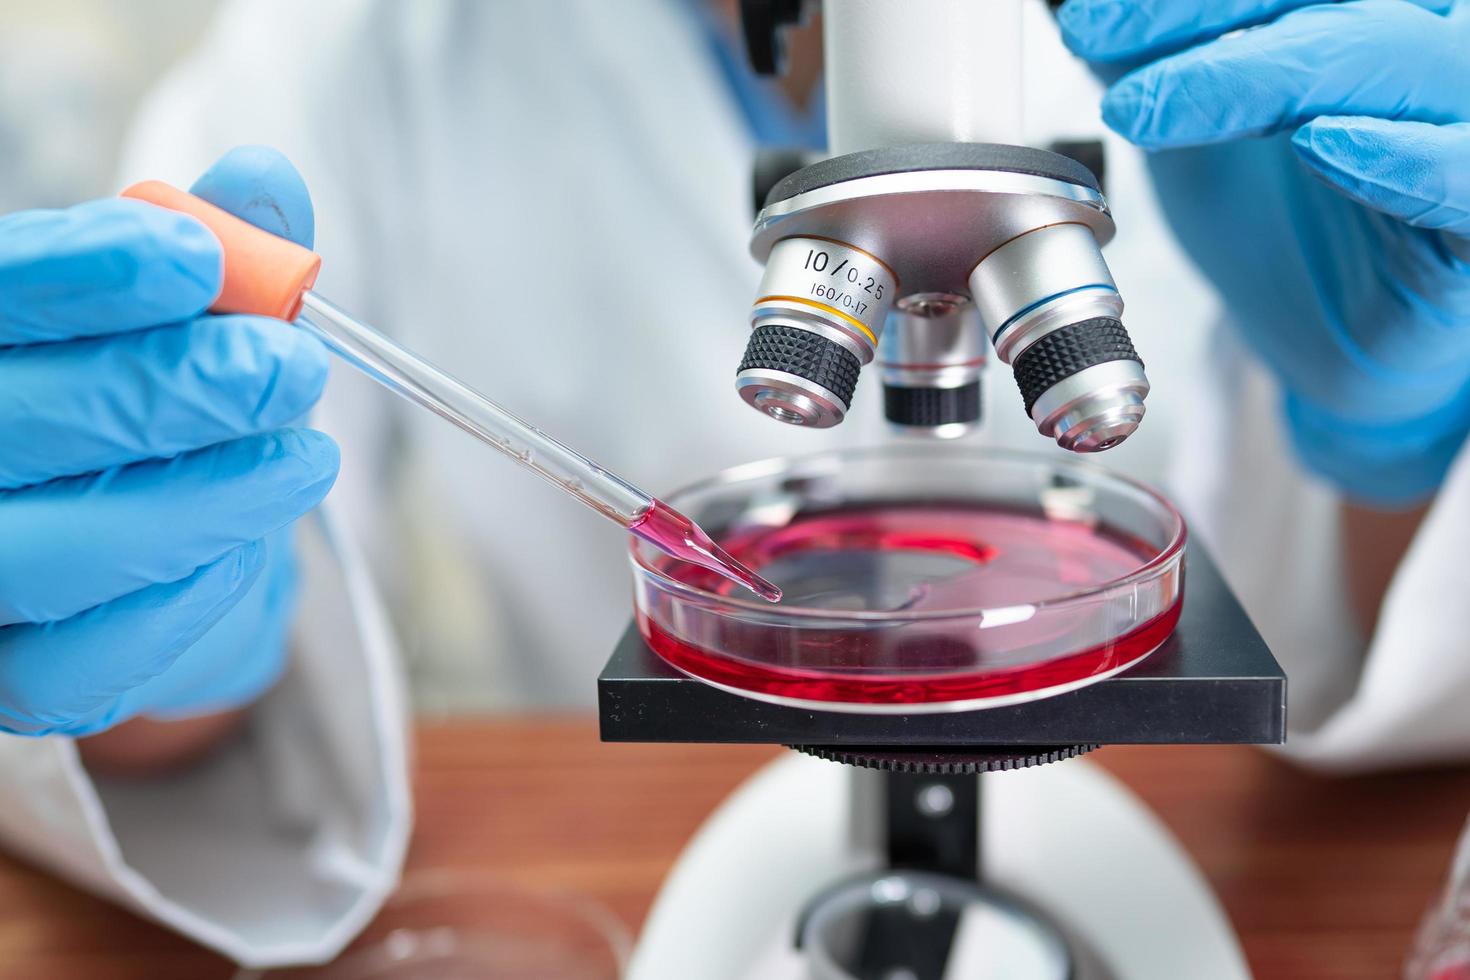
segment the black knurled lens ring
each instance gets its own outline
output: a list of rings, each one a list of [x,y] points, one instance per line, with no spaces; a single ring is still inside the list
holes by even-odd
[[[981,416],[981,385],[978,379],[964,385],[948,388],[927,388],[884,385],[884,416],[894,424],[918,427],[935,427],[948,424],[977,422]]]
[[[1029,416],[1035,402],[1052,386],[1089,367],[1103,363],[1120,360],[1132,360],[1142,364],[1122,323],[1114,317],[1096,317],[1068,325],[1045,335],[1023,351],[1013,362],[1014,375],[1024,400],[1025,410]]]
[[[798,376],[828,390],[846,406],[850,406],[861,367],[859,359],[842,345],[812,331],[780,324],[768,324],[756,328],[752,333],[737,373],[753,369],[774,370]]]

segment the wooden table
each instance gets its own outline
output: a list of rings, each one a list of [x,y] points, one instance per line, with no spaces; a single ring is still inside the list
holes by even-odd
[[[1448,863],[1457,834],[1470,806],[1470,769],[1338,781],[1303,774],[1250,747],[1110,747],[1091,756],[1129,785],[1173,830],[1208,876],[1233,920],[1259,980],[1383,980],[1397,975],[1404,950]],[[417,786],[418,828],[408,864],[410,874],[438,869],[478,872],[538,887],[556,887],[594,896],[635,929],[680,848],[706,815],[735,785],[780,750],[745,746],[600,744],[590,718],[537,718],[427,725],[419,733]],[[207,980],[232,976],[230,965],[172,934],[11,861],[0,859],[0,977],[106,980]]]

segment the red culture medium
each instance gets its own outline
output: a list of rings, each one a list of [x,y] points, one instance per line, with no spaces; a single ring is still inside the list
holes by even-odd
[[[656,500],[647,512],[629,527],[630,531],[672,557],[691,564],[695,568],[681,570],[686,574],[694,574],[694,569],[703,569],[748,589],[769,602],[780,602],[782,591],[733,557],[690,519],[664,502]]]
[[[1108,631],[1114,621],[1096,603],[1119,602],[1131,612],[1132,592],[1024,614],[1027,606],[1107,585],[1133,573],[1159,553],[1157,548],[1102,531],[1082,522],[975,506],[888,505],[795,516],[786,526],[742,529],[720,540],[729,555],[775,582],[786,592],[786,605],[832,610],[832,619],[782,618],[779,606],[763,617],[671,608],[678,599],[652,589],[637,621],[647,643],[670,664],[701,679],[751,693],[794,700],[851,704],[922,705],[1021,696],[1076,683],[1128,666],[1157,648],[1172,632],[1180,615],[1178,598],[1129,629]],[[660,563],[664,576],[709,591],[731,594],[731,586],[693,566]],[[904,619],[914,613],[956,613],[979,608],[1017,611],[1013,623],[992,614],[993,628],[981,629],[976,615]],[[856,625],[849,612],[892,612],[894,619]]]

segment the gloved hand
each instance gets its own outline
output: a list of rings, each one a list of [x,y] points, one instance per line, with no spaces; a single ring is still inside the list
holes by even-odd
[[[58,211],[20,212],[0,219],[0,729],[19,734],[91,734],[139,713],[168,716],[228,709],[256,698],[281,673],[293,588],[289,525],[324,498],[337,473],[337,447],[322,433],[288,426],[313,406],[328,371],[323,348],[300,328],[261,317],[205,315],[222,282],[219,242],[196,220],[135,201],[112,198]],[[262,227],[309,245],[314,231],[310,201],[298,173],[274,151],[244,147],[227,155],[194,186],[194,192]]]
[[[1058,12],[1064,38],[1073,50],[1116,79],[1103,100],[1103,119],[1118,132],[1151,151],[1150,167],[1174,231],[1222,294],[1233,322],[1282,383],[1288,429],[1302,462],[1357,500],[1402,505],[1432,494],[1470,431],[1470,0],[1071,0]]]

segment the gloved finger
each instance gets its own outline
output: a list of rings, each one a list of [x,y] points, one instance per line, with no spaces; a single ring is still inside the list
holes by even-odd
[[[1107,91],[1102,108],[1106,123],[1141,146],[1154,149],[1207,144],[1290,129],[1320,115],[1362,115],[1432,122],[1470,121],[1470,59],[1463,55],[1470,33],[1470,7],[1447,18],[1399,0],[1355,0],[1349,3],[1317,4],[1288,13],[1272,24],[1228,36],[1153,63],[1129,74]]]
[[[153,585],[59,622],[0,627],[0,729],[19,734],[40,735],[61,732],[78,735],[98,731],[124,719],[118,697],[164,672],[245,594],[264,564],[264,548],[257,542],[240,546],[177,581]]]
[[[311,249],[314,239],[314,212],[305,181],[284,155],[268,146],[247,145],[231,149],[192,185],[190,192],[271,233]]]
[[[1301,127],[1292,137],[1293,146],[1308,169],[1355,201],[1417,227],[1470,237],[1470,123],[1442,125],[1361,117],[1321,117]]]
[[[115,337],[0,349],[0,488],[13,488],[181,452],[279,428],[304,415],[320,396],[328,371],[323,347],[300,328],[267,318],[222,315]]]
[[[128,715],[143,713],[155,718],[181,718],[228,710],[254,702],[278,680],[286,665],[289,627],[292,621],[299,577],[292,541],[295,525],[276,532],[265,540],[266,556],[264,569],[245,595],[222,618],[183,653],[168,670],[122,696],[123,712]]]
[[[1317,2],[1344,2],[1344,0],[1069,0],[1056,14],[1064,42],[1075,54],[1091,62],[1108,63],[1139,60],[1178,50],[1231,31],[1264,24],[1287,12]],[[1439,13],[1447,12],[1456,0],[1405,0]]]
[[[184,320],[200,314],[219,294],[223,261],[218,240],[196,219],[132,200],[110,199],[85,203],[66,210],[21,212],[0,218],[0,347],[101,335]],[[199,195],[265,229],[309,247],[315,232],[310,198],[299,174],[278,152],[264,147],[240,147],[228,153],[194,184]]]
[[[218,240],[198,220],[133,200],[111,199],[85,203],[63,210],[23,211],[0,218],[0,347],[108,334],[189,319],[203,311],[218,294],[222,280],[222,253]]]
[[[174,581],[244,543],[258,539],[300,517],[326,496],[339,468],[337,447],[327,435],[309,430],[288,429],[217,445],[166,460],[152,460],[86,477],[58,480],[0,495],[0,624],[62,620],[90,607],[159,582]]]

